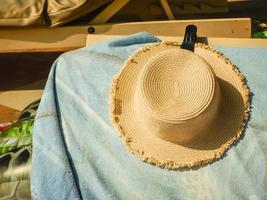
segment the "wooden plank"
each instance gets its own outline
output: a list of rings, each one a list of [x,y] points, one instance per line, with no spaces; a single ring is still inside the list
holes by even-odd
[[[1,28],[0,33],[0,53],[15,52],[45,52],[50,51],[48,52],[59,51],[65,51],[79,48],[85,45],[88,26],[66,26],[68,27],[48,28]]]
[[[38,81],[12,90],[3,92],[0,93],[0,105],[1,105],[22,111],[25,107],[26,106],[35,100],[40,98],[42,94],[46,81],[46,79],[44,79],[39,81]]]
[[[173,14],[169,5],[167,1],[168,0],[160,0],[160,2],[163,8],[165,13],[169,20],[174,20],[175,18],[173,15]]]
[[[21,112],[18,110],[2,105],[0,105],[0,123],[3,122],[12,122],[17,120]]]
[[[219,19],[197,20],[184,20],[162,21],[127,23],[114,24],[98,25],[92,26],[94,29],[96,34],[115,35],[128,35],[136,32],[147,31],[155,35],[176,36],[182,36],[184,33],[185,26],[189,24],[194,24],[199,27],[198,32],[198,36],[217,37],[250,37],[251,31],[251,20],[248,18],[235,18],[231,19]],[[66,26],[68,27],[50,28],[5,28],[0,30],[0,53],[13,52],[41,52],[66,51],[79,48],[85,46],[86,42],[86,37],[88,33],[88,26]]]
[[[26,106],[35,100],[40,98],[42,94],[44,86],[42,89],[36,90],[27,90],[29,89],[21,90],[14,90],[1,93],[0,94],[0,104],[6,106],[22,111],[25,107]]]
[[[107,6],[104,10],[97,15],[94,19],[90,21],[90,24],[101,24],[105,23],[114,15],[124,6],[130,1],[128,0],[114,0],[111,4]]]
[[[212,38],[214,37],[207,38],[203,37],[205,38],[199,38],[207,41],[207,44],[212,45],[225,46],[244,47],[267,47],[267,40],[265,39],[237,38]],[[96,43],[102,41],[115,38],[120,38],[124,35],[108,35],[100,34],[98,35],[88,35],[87,40],[87,45],[91,45]],[[158,39],[159,38],[163,41],[176,41],[182,43],[184,37],[180,36],[167,36],[157,35]]]
[[[169,36],[182,36],[184,33],[185,27],[190,24],[195,24],[198,28],[198,36],[214,37],[243,38],[251,38],[251,18],[230,18],[228,19],[220,19],[186,20],[159,21],[146,22],[124,23],[118,24],[114,24],[98,25],[92,26],[95,30],[95,34],[116,35],[126,35],[138,32],[145,31],[149,32],[156,35]]]
[[[206,40],[207,44],[211,45],[212,46],[221,46],[238,47],[267,47],[267,40],[265,39],[260,39],[242,38],[198,38],[201,40]],[[182,42],[183,38],[184,37],[172,37],[164,36],[159,38],[164,41],[178,41]]]

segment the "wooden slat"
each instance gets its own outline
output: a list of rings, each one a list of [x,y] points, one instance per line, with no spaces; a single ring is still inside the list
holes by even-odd
[[[235,18],[233,19],[220,19],[198,20],[184,20],[162,21],[114,24],[98,25],[93,26],[96,34],[115,35],[128,35],[136,32],[147,31],[155,35],[176,36],[181,36],[184,34],[185,26],[189,24],[194,24],[198,26],[198,36],[219,37],[239,37],[243,38],[250,37],[251,31],[251,20],[248,18]],[[89,26],[67,26],[69,27],[51,28],[10,28],[0,29],[0,53],[7,52],[41,52],[66,51],[79,48],[85,46],[87,33]]]
[[[3,105],[0,105],[0,123],[3,122],[9,122],[16,121],[18,118],[21,112],[20,111],[13,108],[8,107]]]
[[[44,52],[65,51],[79,48],[85,45],[88,26],[67,26],[69,27],[49,28],[2,28],[0,31],[0,53],[15,52]]]
[[[208,38],[198,38],[201,40],[206,40],[207,44],[211,45],[224,46],[243,47],[267,47],[267,40],[265,39],[261,39],[241,38],[215,38],[212,37]],[[109,39],[120,38],[123,36],[121,35],[108,35],[101,34],[97,35],[88,35],[87,40],[87,45],[91,45],[101,41],[107,40]],[[179,36],[164,36],[158,35],[157,37],[161,39],[163,41],[174,41],[181,42],[183,41],[183,37]]]
[[[215,37],[241,38],[251,38],[251,18],[230,18],[228,19],[223,19],[189,20],[183,20],[163,21],[143,22],[129,23],[125,23],[109,25],[100,25],[92,26],[95,30],[95,34],[116,35],[126,35],[131,34],[137,32],[146,31],[156,35],[169,36],[182,36],[184,33],[185,27],[190,24],[195,24],[198,28],[198,36]]]
[[[42,89],[36,90],[24,89],[26,90],[14,90],[1,93],[0,94],[0,104],[6,106],[13,108],[17,110],[22,110],[29,104],[35,100],[41,98],[41,97],[43,90],[44,87],[42,85]]]
[[[25,107],[26,106],[35,100],[40,98],[42,94],[46,81],[46,79],[45,79],[38,81],[12,90],[3,92],[0,93],[0,105],[6,106],[20,111],[24,109]]]
[[[169,20],[174,20],[175,18],[167,1],[168,0],[160,0],[160,2],[163,8],[165,13],[167,16]]]
[[[128,0],[115,0],[102,11],[92,20],[91,19],[90,24],[101,24],[105,23],[114,15],[124,6],[130,1]]]

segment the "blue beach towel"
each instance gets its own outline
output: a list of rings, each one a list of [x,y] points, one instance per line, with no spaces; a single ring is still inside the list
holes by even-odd
[[[254,200],[267,199],[267,109],[266,105],[267,97],[266,87],[267,83],[267,48],[215,47],[238,66],[247,79],[248,84],[253,94],[251,118],[244,136],[237,145],[232,147],[224,158],[211,164],[196,170],[177,171],[162,169],[144,162],[129,152],[124,146],[109,118],[108,94],[113,76],[117,73],[124,62],[134,51],[149,44],[160,40],[148,33],[139,33],[124,38],[107,41],[63,54],[55,62],[52,67],[37,114],[33,132],[33,149],[32,164],[31,187],[33,199],[43,200],[89,199],[121,199],[125,200],[150,199],[177,199],[194,200],[198,199],[209,200],[219,199],[235,200],[243,199]]]

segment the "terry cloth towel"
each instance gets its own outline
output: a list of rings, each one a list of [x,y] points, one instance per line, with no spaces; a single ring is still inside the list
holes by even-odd
[[[266,89],[267,81],[267,48],[256,48],[216,47],[235,63],[247,78],[247,82],[253,94],[251,119],[248,124],[245,135],[238,144],[229,150],[223,159],[197,170],[171,171],[154,166],[144,162],[129,152],[117,135],[109,117],[109,109],[108,100],[112,77],[117,74],[124,61],[136,50],[149,44],[160,40],[148,33],[139,33],[124,38],[102,42],[92,46],[65,53],[56,60],[51,70],[36,117],[33,134],[33,149],[31,182],[32,198],[40,200],[45,199],[134,199],[183,199],[190,200],[203,199],[207,200],[234,199],[267,199],[267,109],[266,105],[267,97]]]

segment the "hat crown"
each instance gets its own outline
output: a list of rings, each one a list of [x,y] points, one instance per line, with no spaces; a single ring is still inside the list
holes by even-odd
[[[139,79],[139,85],[137,93],[137,109],[141,120],[146,121],[144,124],[150,128],[154,129],[154,133],[163,139],[181,143],[187,142],[204,133],[208,124],[212,122],[216,114],[219,100],[217,93],[217,85],[214,73],[208,63],[200,57],[189,51],[177,48],[164,51],[152,58],[144,67]]]
[[[142,97],[154,116],[165,121],[173,121],[177,122],[192,118],[200,114],[210,103],[213,97],[215,89],[215,78],[210,66],[202,59],[200,57],[189,51],[181,49],[177,49],[173,50],[169,50],[162,52],[150,61],[144,69],[140,80],[141,82],[141,87]]]

